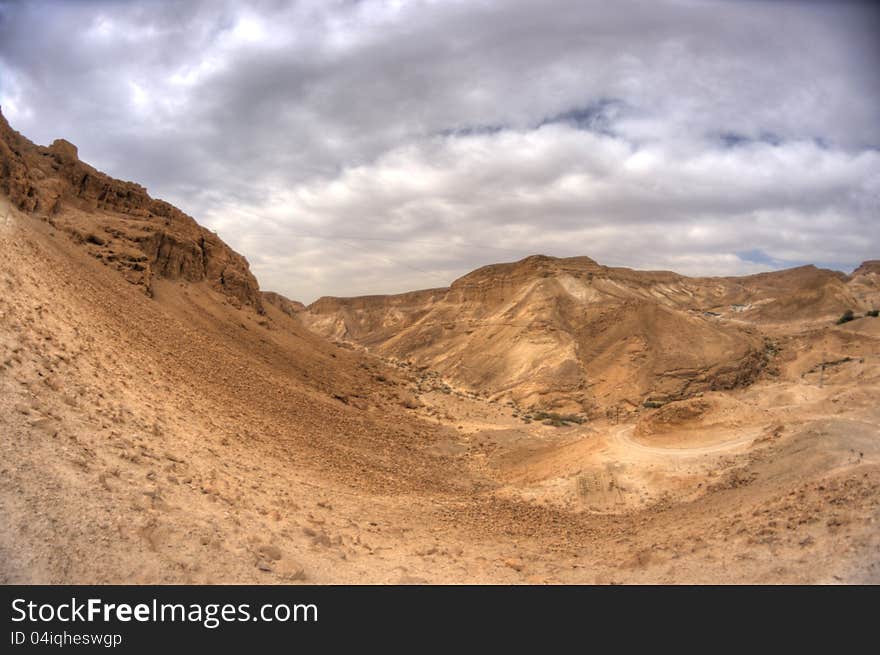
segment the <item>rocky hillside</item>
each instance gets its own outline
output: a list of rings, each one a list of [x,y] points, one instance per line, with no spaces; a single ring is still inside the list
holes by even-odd
[[[195,282],[206,281],[237,307],[246,305],[262,313],[262,301],[257,283],[244,258],[233,251],[213,232],[198,225],[195,220],[170,204],[150,197],[145,188],[135,183],[114,179],[79,160],[77,148],[65,140],[56,140],[48,147],[37,146],[11,128],[0,113],[0,192],[8,197],[16,208],[44,219],[54,227],[68,233],[94,257],[119,270],[130,282],[142,286],[149,295],[153,293],[153,281],[157,278]]]
[[[322,335],[368,347],[380,354],[432,368],[463,387],[507,397],[527,405],[563,406],[588,412],[625,411],[710,390],[727,389],[750,384],[762,373],[773,350],[758,328],[796,319],[828,322],[848,308],[867,309],[867,301],[857,296],[847,275],[810,266],[738,278],[690,278],[670,272],[606,267],[587,257],[560,259],[535,255],[518,262],[485,266],[455,281],[450,287],[389,296],[319,299],[300,314],[301,320]]]
[[[303,303],[289,299],[278,293],[269,291],[265,291],[261,293],[264,302],[274,306],[285,314],[290,317],[294,317],[306,308]]]
[[[864,262],[849,276],[847,285],[858,300],[857,306],[862,309],[880,309],[880,260],[870,260]]]

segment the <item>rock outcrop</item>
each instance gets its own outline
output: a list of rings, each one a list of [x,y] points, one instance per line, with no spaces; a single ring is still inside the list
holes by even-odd
[[[268,291],[263,291],[262,296],[264,302],[274,306],[291,318],[295,318],[297,314],[305,310],[305,305],[298,301],[291,300],[279,293]]]
[[[847,286],[852,292],[856,301],[846,308],[856,311],[861,309],[867,311],[880,309],[880,260],[867,260],[855,269],[848,279]]]
[[[880,276],[880,260],[868,260],[861,263],[861,265],[854,270],[851,276],[853,278],[861,276],[874,275]]]
[[[142,285],[148,294],[152,293],[155,277],[196,282],[206,281],[236,306],[249,306],[262,313],[262,299],[257,282],[243,257],[231,249],[213,232],[200,226],[194,219],[167,202],[150,197],[145,188],[135,183],[114,179],[79,160],[76,146],[62,139],[55,140],[49,147],[37,146],[12,129],[0,112],[0,193],[6,194],[18,209],[46,220],[78,241],[95,257],[118,270],[132,283]]]

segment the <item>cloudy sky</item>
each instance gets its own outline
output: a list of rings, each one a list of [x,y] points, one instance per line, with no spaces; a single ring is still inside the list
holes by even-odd
[[[880,10],[851,2],[497,0],[435,1],[195,2],[0,2],[0,106],[14,128],[41,144],[62,136],[78,145],[81,158],[116,177],[138,181],[209,226],[248,258],[262,286],[308,302],[321,295],[385,293],[442,285],[478,266],[534,254],[587,255],[607,264],[670,269],[689,274],[738,274],[813,262],[847,270],[880,251]]]

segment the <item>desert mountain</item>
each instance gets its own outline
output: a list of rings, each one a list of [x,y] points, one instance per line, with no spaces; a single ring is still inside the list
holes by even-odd
[[[863,309],[868,303],[843,274],[810,266],[738,278],[690,278],[670,272],[652,272],[602,266],[587,257],[561,259],[534,255],[515,263],[485,266],[453,282],[450,287],[396,295],[353,298],[321,298],[299,315],[313,330],[329,338],[356,343],[376,353],[432,368],[468,390],[481,390],[525,404],[574,409],[591,413],[613,410],[632,411],[645,404],[687,398],[706,391],[737,388],[752,383],[767,369],[769,342],[755,327],[773,322],[806,319],[828,321],[848,308]],[[865,277],[858,270],[852,278]]]
[[[446,288],[374,298],[323,299],[308,307],[259,288],[244,259],[182,212],[80,162],[70,143],[35,146],[1,121],[0,126],[0,583],[335,583],[880,582],[880,408],[880,320],[865,315],[877,293],[877,265],[868,261],[850,276],[812,268],[734,279],[701,279],[604,267],[591,260],[538,257],[479,269]],[[521,411],[515,401],[574,407],[576,416]],[[843,309],[859,310],[853,321],[835,323]]]

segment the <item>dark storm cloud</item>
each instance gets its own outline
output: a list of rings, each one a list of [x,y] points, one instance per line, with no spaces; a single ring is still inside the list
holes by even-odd
[[[0,2],[0,103],[13,126],[40,143],[62,136],[78,144],[82,158],[119,177],[136,180],[190,212],[247,255],[263,285],[307,301],[318,295],[395,291],[441,284],[476,266],[542,251],[561,255],[586,254],[609,263],[711,274],[752,272],[798,260],[848,264],[877,254],[880,181],[880,81],[876,75],[878,14],[865,4],[808,2],[562,2],[141,2]]]

